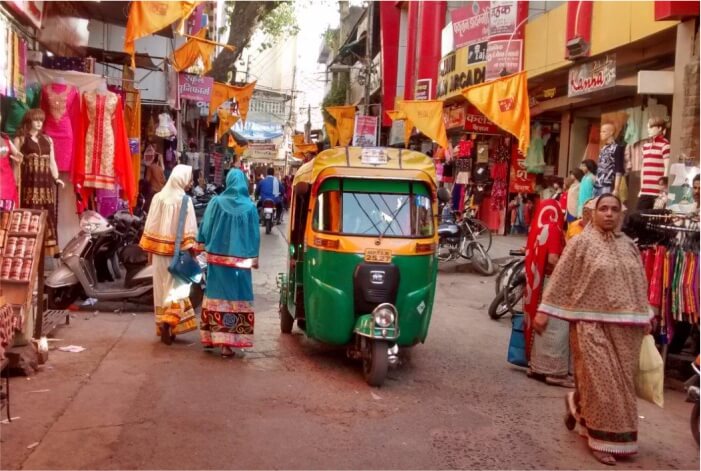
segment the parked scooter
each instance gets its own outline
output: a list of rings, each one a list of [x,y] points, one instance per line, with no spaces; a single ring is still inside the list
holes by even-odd
[[[490,305],[488,311],[490,318],[497,320],[509,313],[513,314],[515,309],[525,292],[526,282],[524,254],[522,250],[513,250],[509,252],[513,258],[510,262],[506,264],[497,277],[495,285],[496,296]]]
[[[475,229],[474,220],[464,218],[460,222],[456,221],[455,215],[449,203],[445,203],[441,209],[441,218],[438,230],[439,239],[438,256],[439,263],[456,260],[461,257],[472,261],[472,265],[481,275],[489,276],[493,274],[494,270],[493,262],[487,253],[488,247],[484,247],[480,241]],[[438,191],[448,191],[442,188]],[[449,195],[443,197],[449,199]]]
[[[86,210],[80,217],[80,232],[68,242],[61,255],[61,265],[46,278],[45,285],[47,289],[49,309],[65,309],[81,296],[95,299],[99,301],[134,300],[148,304],[153,303],[153,269],[148,263],[148,256],[137,244],[141,234],[144,218],[118,213],[111,217],[112,223],[98,213]],[[192,285],[191,298],[194,307],[198,307],[202,297],[200,285]],[[126,270],[122,277],[122,268]]]
[[[701,374],[699,366],[699,359],[698,355],[696,359],[691,365],[695,373],[685,384],[687,392],[687,397],[686,401],[694,404],[691,412],[690,423],[692,434],[698,446],[699,443],[699,435],[700,429],[699,417],[700,407],[699,402],[700,388],[699,390],[700,382],[700,376]]]

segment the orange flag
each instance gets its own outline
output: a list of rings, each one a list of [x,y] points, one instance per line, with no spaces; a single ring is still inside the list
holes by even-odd
[[[249,108],[250,102],[252,96],[256,85],[256,81],[240,87],[236,86],[230,86],[231,88],[230,98],[234,98],[237,100],[238,108],[238,112],[241,119],[245,122]]]
[[[216,141],[217,143],[225,133],[230,130],[233,125],[239,120],[239,117],[232,115],[230,110],[225,108],[217,110],[219,120],[218,127],[216,133]]]
[[[387,110],[386,112],[392,121],[400,120],[404,120],[404,136],[405,148],[408,147],[409,142],[414,125],[408,118],[405,112],[401,111],[393,110]]]
[[[338,133],[338,129],[332,123],[326,122],[324,124],[329,141],[331,147],[336,147],[338,144],[339,137]]]
[[[173,67],[179,72],[188,68],[195,64],[198,58],[202,59],[204,67],[203,73],[207,73],[211,68],[212,62],[211,60],[216,44],[209,41],[201,41],[200,39],[204,40],[207,31],[204,27],[196,36],[192,37],[184,44],[173,53]]]
[[[462,90],[462,94],[486,117],[498,126],[516,137],[519,141],[519,151],[525,155],[530,142],[530,114],[526,72],[520,72],[490,82],[469,87]]]
[[[210,97],[209,113],[209,117],[211,120],[211,117],[223,103],[230,99],[229,94],[229,85],[222,83],[218,82],[214,82],[212,89],[212,93]]]
[[[340,106],[326,107],[325,109],[336,121],[336,126],[339,138],[339,142],[341,146],[348,146],[352,140],[354,128],[356,107],[353,105],[348,106]]]
[[[397,100],[397,106],[399,110],[404,112],[408,120],[422,133],[436,142],[443,148],[447,148],[448,144],[447,134],[443,117],[443,100]]]
[[[179,20],[181,21],[180,28],[181,30],[184,21],[193,11],[199,2],[195,1],[132,1],[130,7],[125,35],[124,52],[131,56],[131,66],[135,69],[134,53],[135,55],[135,40],[148,36],[165,28]]]

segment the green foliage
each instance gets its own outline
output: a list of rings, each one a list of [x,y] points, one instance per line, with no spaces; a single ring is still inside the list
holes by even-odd
[[[260,24],[260,29],[266,37],[259,49],[259,52],[272,47],[280,41],[295,35],[299,32],[299,27],[296,16],[294,2],[289,1],[282,2],[274,9],[263,18]]]
[[[325,107],[342,105],[346,104],[347,91],[350,85],[350,80],[348,74],[344,73],[341,73],[336,81],[332,85],[332,87],[328,93],[324,98],[322,102],[322,115],[325,122],[335,123],[335,120],[325,111]]]
[[[334,54],[337,52],[340,46],[340,28],[330,29],[332,28],[327,28],[323,35],[324,42],[326,46],[334,52]]]

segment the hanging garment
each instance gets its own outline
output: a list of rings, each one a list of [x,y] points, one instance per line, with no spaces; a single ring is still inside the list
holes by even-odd
[[[45,255],[53,255],[58,251],[56,218],[57,210],[56,186],[51,172],[50,161],[51,144],[48,138],[40,133],[36,142],[30,137],[21,137],[19,150],[24,156],[21,168],[21,178],[20,207],[31,209],[41,209],[47,211],[47,220],[45,238]]]
[[[28,87],[26,91],[26,101],[16,99],[8,97],[9,104],[5,116],[3,116],[3,129],[11,136],[16,136],[17,132],[20,128],[22,120],[29,109],[38,108],[41,92],[41,87],[37,84]]]
[[[159,116],[159,124],[155,131],[156,136],[163,138],[169,138],[173,137],[177,135],[177,131],[171,116],[167,113],[160,113]]]
[[[528,173],[534,173],[543,174],[545,165],[544,154],[544,145],[541,133],[541,129],[539,125],[533,127],[531,135],[531,139],[526,158],[524,162]]]
[[[642,118],[643,111],[641,107],[634,107],[626,110],[626,114],[628,115],[624,136],[624,140],[627,145],[631,145],[641,140],[641,131],[643,127]],[[643,124],[647,127],[647,122]]]
[[[80,136],[85,142],[79,141],[75,164],[73,168],[73,180],[78,189],[89,188],[115,189],[118,183],[121,188],[124,199],[128,201],[134,201],[136,188],[134,183],[128,139],[124,125],[124,118],[120,99],[118,95],[108,92],[102,94],[93,91],[83,94],[82,129]],[[91,191],[85,191],[85,201],[89,198]]]
[[[5,135],[0,135],[0,200],[2,200],[2,207],[6,209],[17,208],[19,204],[17,184],[11,162],[10,153],[10,143],[9,138]],[[8,206],[7,201],[10,201],[12,204]]]
[[[41,94],[41,107],[46,115],[43,132],[53,140],[55,158],[59,171],[66,172],[71,170],[76,150],[75,146],[77,141],[74,137],[80,127],[80,98],[77,89],[70,85],[53,83],[43,87]]]
[[[582,160],[590,159],[595,161],[598,159],[600,144],[600,126],[597,124],[592,124],[589,131],[588,142],[587,146],[584,153]]]

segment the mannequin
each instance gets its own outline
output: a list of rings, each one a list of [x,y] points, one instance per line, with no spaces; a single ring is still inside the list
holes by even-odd
[[[15,144],[24,156],[21,167],[20,198],[20,207],[25,208],[47,210],[47,223],[45,243],[45,255],[53,255],[58,252],[56,217],[57,206],[56,186],[65,187],[64,182],[59,179],[59,173],[54,153],[54,145],[50,137],[43,133],[45,114],[41,109],[30,109],[24,117],[20,134],[16,139]]]
[[[653,117],[648,120],[648,133],[651,138],[650,141],[643,145],[642,156],[641,188],[637,207],[638,211],[652,209],[659,194],[661,189],[658,183],[661,178],[668,176],[670,163],[670,146],[668,141],[665,136],[666,125],[665,120],[661,118]]]
[[[22,160],[22,155],[7,135],[0,133],[0,203],[5,210],[10,210],[19,207],[18,176],[17,170]]]
[[[474,139],[475,135],[472,135],[472,139],[467,140],[467,134],[463,134],[458,144],[454,149],[456,157],[455,164],[455,184],[453,188],[453,209],[461,212],[464,208],[464,187],[469,184],[472,170],[472,157],[475,146]]]
[[[612,193],[618,196],[622,179],[625,172],[625,148],[617,144],[615,140],[615,126],[611,123],[605,123],[601,125],[600,134],[600,141],[602,145],[599,155],[594,187],[596,196],[607,193]]]

